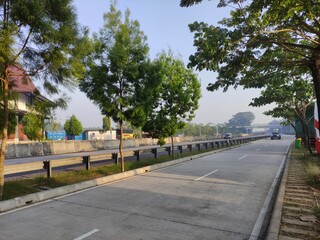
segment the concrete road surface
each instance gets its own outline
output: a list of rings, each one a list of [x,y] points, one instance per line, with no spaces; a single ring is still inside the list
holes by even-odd
[[[0,240],[16,240],[20,239],[29,240],[107,240],[125,240],[134,239],[139,240],[162,239],[166,240],[173,239],[177,240],[200,239],[228,239],[232,240],[255,239],[254,230],[260,224],[259,220],[264,209],[266,198],[290,143],[292,139],[272,140],[267,139],[254,142],[248,145],[204,157],[156,171],[147,173],[124,180],[87,190],[78,193],[48,201],[44,203],[5,213],[0,215]]]

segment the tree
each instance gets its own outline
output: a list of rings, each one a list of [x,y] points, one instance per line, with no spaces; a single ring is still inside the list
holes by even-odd
[[[189,66],[196,67],[200,70],[204,69],[218,71],[217,81],[209,85],[208,89],[212,91],[222,88],[226,91],[231,86],[241,85],[247,88],[255,87],[262,88],[268,81],[276,79],[283,80],[291,71],[295,71],[295,75],[303,79],[307,76],[311,76],[316,95],[318,108],[320,109],[320,27],[319,19],[320,5],[318,1],[305,0],[287,1],[268,1],[254,0],[250,1],[238,0],[220,0],[218,7],[224,7],[231,4],[234,8],[231,12],[231,16],[220,21],[220,27],[197,22],[189,25],[190,30],[194,33],[194,45],[197,50],[190,58]],[[201,0],[180,0],[180,6],[188,6],[203,1]]]
[[[55,100],[56,101],[43,100],[33,99],[33,106],[28,107],[29,112],[25,115],[24,115],[22,119],[23,131],[27,136],[30,140],[40,140],[44,138],[44,134],[46,122],[51,121],[54,115],[54,111],[58,108],[66,109],[67,105],[68,98],[64,96],[63,97]]]
[[[42,138],[42,131],[43,123],[37,114],[33,112],[30,112],[25,115],[24,115],[22,119],[23,131],[26,136],[31,140],[41,140]]]
[[[106,117],[103,117],[102,121],[103,123],[102,127],[103,131],[108,131],[112,130],[111,125],[111,121],[110,117],[105,116]]]
[[[233,115],[233,117],[229,120],[229,124],[227,125],[232,126],[243,127],[250,126],[252,122],[255,118],[254,114],[251,112],[238,112],[237,114]]]
[[[127,9],[123,20],[121,11],[117,10],[113,2],[110,7],[110,11],[104,15],[104,26],[100,31],[100,33],[95,35],[94,42],[95,51],[90,56],[87,62],[87,73],[80,85],[80,89],[87,94],[88,98],[98,105],[102,113],[108,117],[111,117],[115,123],[119,123],[120,131],[120,138],[119,149],[121,160],[121,170],[124,171],[124,159],[122,150],[123,140],[123,126],[124,120],[137,126],[142,125],[146,121],[145,106],[148,106],[147,102],[150,96],[145,94],[149,92],[148,87],[156,80],[148,76],[149,73],[155,74],[156,70],[150,69],[150,63],[147,58],[149,50],[144,33],[140,29],[138,21],[130,20],[130,13]]]
[[[83,128],[81,122],[77,119],[75,115],[73,115],[68,119],[67,119],[64,125],[64,129],[66,132],[68,134],[74,137],[75,136],[81,134],[83,132]]]
[[[184,127],[179,131],[182,133],[187,136],[213,136],[216,132],[216,127],[211,124],[210,123],[205,125],[201,124],[199,124],[185,123]]]
[[[174,149],[173,137],[177,130],[183,127],[185,121],[189,121],[193,119],[195,115],[195,112],[198,108],[198,101],[201,96],[200,82],[198,81],[197,76],[193,73],[191,69],[186,69],[182,60],[174,57],[172,52],[167,53],[162,52],[156,60],[157,63],[161,65],[160,73],[162,81],[159,90],[157,91],[157,95],[154,107],[154,111],[150,112],[147,123],[142,130],[152,133],[152,136],[158,138],[160,145],[164,144],[164,138],[171,137],[172,147],[172,158],[173,156],[173,147]]]
[[[52,93],[58,93],[57,87],[62,84],[67,87],[73,86],[75,82],[74,80],[83,74],[84,68],[82,64],[82,60],[86,55],[87,48],[82,46],[86,43],[86,38],[81,32],[76,21],[76,15],[70,0],[59,0],[55,1],[47,0],[21,1],[13,1],[5,0],[0,2],[0,72],[3,113],[4,119],[2,129],[2,136],[0,156],[0,198],[2,198],[4,183],[4,163],[8,132],[9,100],[12,91],[12,84],[8,81],[16,76],[9,68],[14,66],[22,70],[26,76],[32,76],[41,80],[45,89]]]
[[[308,107],[313,104],[315,97],[314,89],[312,83],[307,79],[302,79],[288,78],[286,82],[270,81],[268,83],[265,90],[261,91],[261,96],[253,99],[253,102],[249,105],[256,106],[261,106],[266,105],[271,103],[275,103],[276,107],[272,110],[266,112],[266,114],[275,117],[283,117],[293,126],[294,119],[298,117],[301,122],[302,127],[305,138],[304,141],[311,154],[312,152],[310,145],[309,133],[308,120],[306,115]]]

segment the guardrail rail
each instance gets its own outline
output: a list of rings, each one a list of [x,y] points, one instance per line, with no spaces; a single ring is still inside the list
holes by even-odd
[[[71,166],[76,165],[82,164],[85,166],[86,170],[90,170],[92,162],[96,162],[103,161],[111,159],[114,161],[114,164],[119,164],[118,160],[119,152],[115,150],[116,151],[112,153],[102,154],[88,155],[77,157],[66,158],[53,160],[46,160],[42,162],[27,163],[23,164],[7,165],[5,166],[4,173],[6,175],[10,175],[20,173],[26,173],[34,171],[46,169],[47,174],[48,179],[53,176],[53,169],[59,167]],[[226,146],[236,145],[246,143],[257,140],[269,137],[269,135],[259,135],[261,136],[256,136],[228,139],[210,140],[190,143],[190,142],[179,143],[175,143],[174,150],[178,150],[181,155],[184,149],[187,149],[192,152],[193,146],[197,148],[197,150],[201,150],[201,146],[204,146],[208,150],[209,146],[213,149],[217,149]],[[166,145],[164,146],[150,146],[138,147],[134,150],[130,149],[123,149],[124,157],[130,157],[135,156],[138,162],[142,153],[152,153],[157,160],[160,152],[166,151],[170,156],[172,153],[172,145]]]

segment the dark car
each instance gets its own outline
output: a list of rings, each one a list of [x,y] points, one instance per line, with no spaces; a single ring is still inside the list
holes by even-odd
[[[281,137],[280,133],[276,132],[273,132],[271,136],[271,140],[275,139],[279,139],[280,141]]]
[[[224,137],[224,139],[232,139],[233,138],[233,134],[231,133],[226,133]]]

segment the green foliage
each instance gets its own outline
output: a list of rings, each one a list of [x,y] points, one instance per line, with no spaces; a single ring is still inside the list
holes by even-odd
[[[182,133],[186,136],[210,136],[210,137],[214,136],[217,132],[217,126],[210,124],[202,125],[204,124],[198,124],[186,123],[183,129],[180,130],[181,134]]]
[[[64,123],[64,128],[67,134],[74,136],[77,135],[81,134],[83,132],[83,128],[81,122],[74,116],[76,115],[73,115],[69,118],[71,119],[66,120],[65,125]]]
[[[81,76],[85,70],[81,60],[87,55],[87,32],[79,30],[76,20],[76,16],[71,0],[60,0],[54,1],[46,0],[24,1],[2,1],[0,4],[0,11],[6,13],[6,16],[2,15],[2,23],[0,27],[0,67],[0,73],[1,77],[5,77],[5,66],[16,65],[19,58],[24,60],[19,62],[27,75],[29,74],[41,80],[45,89],[53,93],[58,93],[57,83],[67,86],[75,86],[75,79]]]
[[[42,132],[43,122],[41,116],[38,115],[38,114],[31,112],[30,112],[25,115],[24,115],[22,119],[23,131],[26,136],[31,140],[41,140],[42,138]]]
[[[286,78],[294,77],[300,80],[311,78],[315,89],[318,107],[320,107],[320,35],[320,28],[318,17],[320,13],[320,6],[317,1],[298,0],[294,1],[268,1],[254,0],[250,1],[230,0],[221,0],[217,7],[232,7],[229,18],[225,18],[219,22],[219,26],[214,26],[201,22],[195,22],[189,25],[190,30],[194,33],[194,44],[197,52],[191,56],[189,66],[195,67],[199,70],[205,69],[218,72],[217,81],[208,85],[208,90],[212,91],[222,88],[226,91],[231,86],[241,85],[247,88],[262,88],[270,82],[286,82]],[[181,0],[181,6],[190,6],[195,3],[201,2],[201,0]]]
[[[252,122],[255,118],[254,114],[251,112],[238,112],[237,114],[233,115],[233,117],[229,120],[228,125],[231,126],[242,126],[242,127],[246,126],[250,126]]]
[[[164,52],[155,60],[155,64],[161,67],[159,73],[161,76],[162,81],[156,93],[156,101],[154,107],[155,110],[149,114],[147,123],[143,128],[143,130],[151,133],[153,137],[159,138],[160,140],[173,135],[178,131],[176,130],[183,128],[185,121],[189,121],[193,119],[195,115],[195,111],[198,107],[198,101],[201,96],[200,83],[197,78],[197,77],[190,69],[186,69],[182,60],[175,58],[171,52],[167,54]]]
[[[127,121],[139,126],[145,122],[146,117],[144,107],[148,104],[142,103],[148,99],[142,99],[139,93],[144,92],[149,92],[148,88],[148,81],[155,81],[148,76],[150,71],[148,69],[150,64],[147,59],[149,49],[146,41],[146,37],[140,29],[138,21],[129,20],[130,14],[128,10],[125,15],[122,21],[122,13],[116,9],[115,5],[111,4],[109,12],[104,15],[104,27],[100,30],[99,34],[96,34],[93,43],[94,47],[94,51],[87,60],[87,70],[86,75],[80,83],[80,89],[92,100],[98,105],[104,115],[111,118],[117,123]]]
[[[18,123],[17,120],[17,116],[15,111],[9,110],[9,114],[8,115],[9,119],[8,126],[8,134],[12,134],[15,133],[15,130]],[[4,115],[3,108],[4,107],[0,106],[0,132],[1,130],[0,136],[1,134],[3,129],[4,123]]]
[[[9,114],[8,112],[11,90],[9,86],[9,79],[15,78],[14,74],[10,73],[9,69],[14,66],[24,71],[25,76],[32,76],[41,81],[45,90],[50,93],[59,93],[58,86],[72,87],[76,85],[78,80],[83,74],[85,70],[83,63],[89,49],[88,44],[87,30],[80,30],[76,20],[77,18],[72,4],[72,0],[36,0],[30,1],[17,0],[13,1],[0,1],[0,75],[3,106],[2,144],[2,148],[5,149],[7,135]],[[0,198],[1,200],[4,184],[4,174],[3,169],[5,152],[0,152]]]
[[[103,131],[108,131],[112,130],[111,126],[111,122],[110,117],[105,117],[107,116],[103,117],[102,121],[103,123],[102,127]]]
[[[261,96],[254,98],[250,105],[255,106],[261,106],[266,105],[271,103],[275,103],[276,107],[268,111],[264,114],[277,118],[284,118],[287,125],[293,125],[296,118],[298,118],[307,125],[306,111],[309,105],[313,103],[315,96],[313,85],[310,80],[306,79],[287,78],[285,82],[274,82],[270,81],[267,85],[265,89],[261,92]]]

